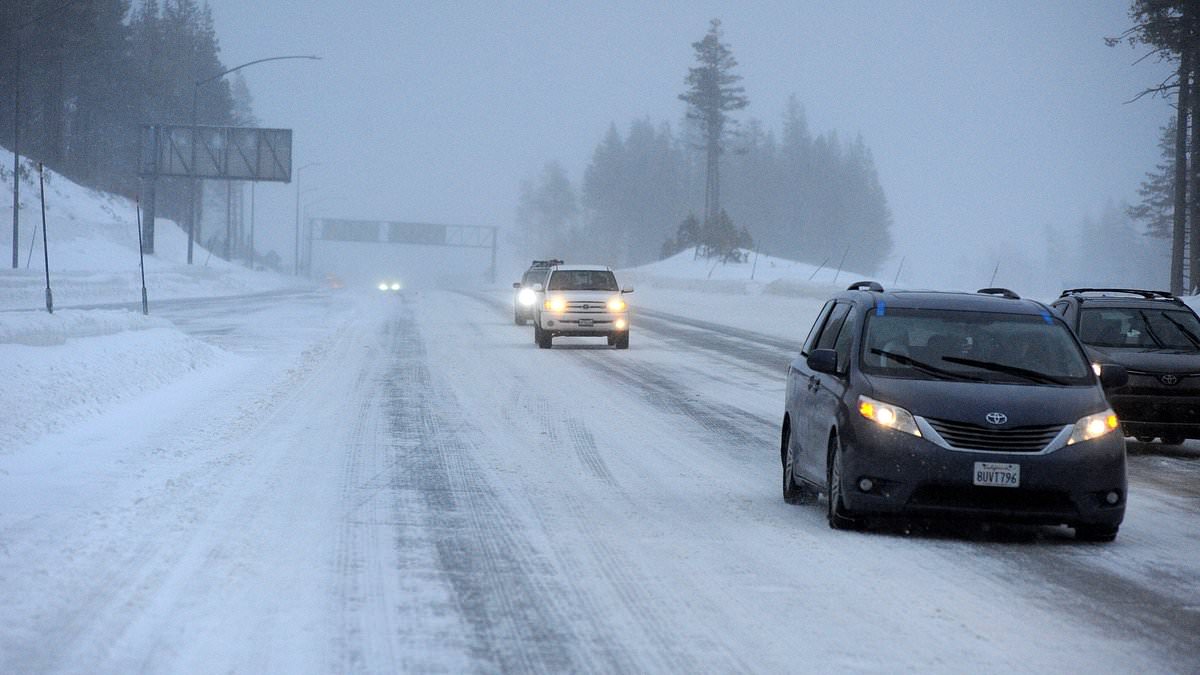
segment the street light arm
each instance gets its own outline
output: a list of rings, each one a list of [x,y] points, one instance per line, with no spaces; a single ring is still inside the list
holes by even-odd
[[[280,56],[265,58],[249,62],[224,71],[211,77],[201,80],[196,80],[195,85],[197,88],[204,84],[246,67],[260,63],[270,61],[290,59],[298,59],[321,60],[319,56],[305,55],[291,55],[289,56]]]

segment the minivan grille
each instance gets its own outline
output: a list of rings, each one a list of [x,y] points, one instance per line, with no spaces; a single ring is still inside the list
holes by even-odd
[[[1003,429],[987,427],[973,424],[933,419],[927,419],[931,426],[953,447],[964,449],[975,449],[1002,452],[1037,452],[1042,450],[1063,430],[1063,425],[1031,426]]]

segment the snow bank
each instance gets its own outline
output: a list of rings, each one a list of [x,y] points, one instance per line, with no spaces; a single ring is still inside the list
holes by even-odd
[[[0,323],[0,363],[4,363],[4,376],[0,382],[0,399],[5,413],[0,418],[0,454],[5,454],[47,433],[62,430],[77,422],[91,418],[119,402],[141,396],[191,373],[236,357],[180,332],[167,321],[147,317],[131,312],[101,311],[65,311],[54,314],[23,313],[17,318],[7,314]]]

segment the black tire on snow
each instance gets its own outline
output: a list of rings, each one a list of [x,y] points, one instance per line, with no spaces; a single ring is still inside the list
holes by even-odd
[[[1081,525],[1075,527],[1075,538],[1080,541],[1100,543],[1106,543],[1114,541],[1119,531],[1119,526],[1085,526]]]
[[[624,331],[615,337],[614,345],[616,349],[620,349],[624,350],[629,348],[629,331]]]
[[[862,522],[848,512],[842,499],[843,489],[842,462],[842,451],[838,440],[835,435],[830,441],[828,480],[827,486],[828,502],[827,518],[831,529],[842,530],[858,530],[862,528]]]
[[[810,490],[805,486],[796,482],[794,476],[793,456],[788,447],[790,435],[790,430],[785,425],[781,439],[783,459],[782,466],[782,476],[783,480],[782,491],[784,501],[789,504],[803,504],[811,502],[814,496]]]

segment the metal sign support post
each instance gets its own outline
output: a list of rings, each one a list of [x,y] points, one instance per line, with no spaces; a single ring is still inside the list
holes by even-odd
[[[46,306],[48,313],[53,313],[53,300],[50,282],[50,274],[49,270],[45,210],[45,197],[44,192],[43,165],[39,162],[38,166],[39,180],[39,184],[41,196],[41,210],[43,243],[46,285],[45,294]]]

